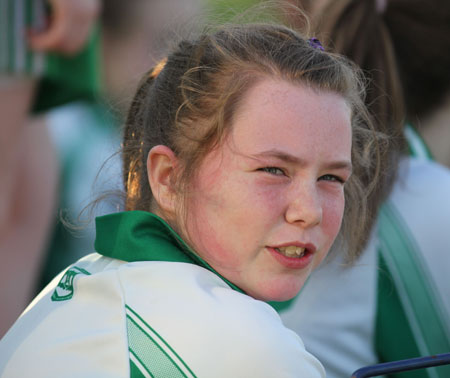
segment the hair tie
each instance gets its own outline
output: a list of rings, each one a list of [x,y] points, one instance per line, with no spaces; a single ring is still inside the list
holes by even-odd
[[[325,50],[320,42],[317,38],[309,38],[308,40],[308,44],[312,47],[320,50],[325,51]]]

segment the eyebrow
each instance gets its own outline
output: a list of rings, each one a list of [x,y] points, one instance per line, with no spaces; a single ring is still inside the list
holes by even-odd
[[[298,157],[276,149],[273,149],[252,155],[256,158],[275,158],[285,162],[299,165],[303,166],[306,165],[306,161],[303,159]],[[326,169],[344,169],[352,171],[352,163],[347,160],[341,160],[337,161],[333,161],[326,165]]]

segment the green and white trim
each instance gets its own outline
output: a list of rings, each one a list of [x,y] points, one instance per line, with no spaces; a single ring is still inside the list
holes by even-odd
[[[386,349],[390,349],[382,339],[384,334],[397,334],[410,335],[409,347],[402,350],[392,350],[396,359],[408,358],[415,346],[419,355],[423,356],[441,353],[450,351],[450,336],[449,321],[431,277],[431,273],[427,270],[427,265],[415,240],[408,227],[392,203],[387,202],[380,211],[379,220],[380,253],[381,265],[379,277],[380,283],[380,287],[391,288],[401,304],[400,308],[404,315],[404,321],[397,321],[398,314],[391,314],[383,308],[392,307],[392,297],[394,293],[381,292],[378,299],[378,307],[386,314],[377,328],[378,333],[377,338],[378,348],[381,355],[386,354]],[[431,378],[442,378],[450,376],[450,367],[441,367],[438,372],[437,368],[428,369],[420,374],[427,374]]]
[[[127,305],[126,306],[127,330],[130,356],[130,368],[132,378],[142,377],[161,378],[197,378],[191,370],[181,358],[159,334],[149,325],[134,311]]]
[[[44,54],[29,50],[25,36],[28,29],[38,30],[44,26],[45,18],[45,5],[43,0],[0,0],[0,74],[17,75],[38,76],[42,74],[44,70]]]

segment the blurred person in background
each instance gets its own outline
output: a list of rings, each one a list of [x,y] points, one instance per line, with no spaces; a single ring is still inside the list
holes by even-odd
[[[0,164],[0,255],[2,259],[0,270],[0,300],[3,304],[0,319],[0,337],[23,309],[34,293],[33,289],[48,236],[54,209],[57,184],[57,164],[46,126],[45,112],[49,109],[77,98],[92,99],[99,89],[98,81],[95,22],[100,9],[100,0],[52,0],[48,1],[0,0]]]
[[[180,33],[189,28],[194,20],[199,21],[204,8],[203,0],[131,0],[126,2],[119,0],[110,0],[103,2],[101,18],[102,74],[103,91],[96,102],[77,101],[54,109],[48,114],[49,131],[55,146],[61,171],[59,193],[58,213],[53,226],[51,238],[35,293],[39,292],[52,278],[68,265],[93,249],[95,237],[94,224],[88,220],[96,216],[121,210],[116,194],[122,190],[120,156],[115,153],[120,150],[121,128],[124,116],[141,77],[160,57],[167,41],[175,33]],[[95,206],[86,208],[96,197],[106,197]]]
[[[428,149],[417,131],[427,134],[428,120],[442,120],[448,131],[448,101],[450,89],[450,3],[445,0],[389,0],[385,1],[332,0],[304,3],[312,16],[312,25],[327,48],[348,56],[364,69],[370,81],[366,102],[372,114],[378,129],[390,136],[390,165],[385,167],[385,185],[374,191],[375,203],[391,191],[377,216],[377,222],[365,251],[355,265],[350,267],[338,256],[325,264],[314,273],[298,297],[293,301],[278,306],[285,324],[301,335],[306,345],[323,363],[330,378],[349,377],[353,371],[362,366],[381,362],[442,353],[450,351],[450,264],[449,252],[450,198],[450,170],[432,160]],[[441,367],[394,375],[407,378],[450,377],[450,367]],[[374,217],[379,205],[374,205]],[[446,139],[447,152],[450,144]]]

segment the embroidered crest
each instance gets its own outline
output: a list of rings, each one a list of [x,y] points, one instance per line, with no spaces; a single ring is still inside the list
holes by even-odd
[[[61,279],[54,291],[51,298],[52,301],[63,301],[68,300],[72,298],[74,293],[74,289],[73,285],[75,276],[79,274],[90,275],[90,273],[84,269],[74,266],[67,270]]]

